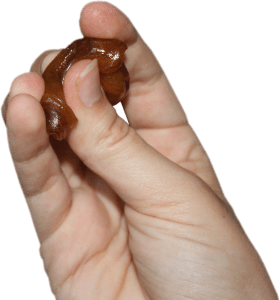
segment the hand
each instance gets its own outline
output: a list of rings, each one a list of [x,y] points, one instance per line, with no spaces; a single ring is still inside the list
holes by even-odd
[[[83,10],[81,21],[82,32],[88,36],[122,39],[129,45],[126,64],[131,76],[131,88],[127,99],[123,104],[130,126],[118,117],[100,90],[96,66],[84,81],[95,82],[95,87],[84,86],[79,76],[90,61],[83,61],[76,64],[68,71],[65,81],[65,91],[68,103],[80,121],[65,143],[50,142],[45,130],[45,120],[39,101],[45,88],[42,78],[36,73],[23,74],[14,81],[9,97],[9,107],[7,113],[7,125],[11,150],[15,164],[34,222],[41,244],[41,251],[54,294],[59,299],[153,299],[278,299],[259,257],[242,230],[222,192],[209,160],[188,122],[183,111],[157,61],[125,16],[108,4],[92,3]],[[40,72],[43,56],[34,63],[33,70]],[[96,101],[88,108],[81,102],[84,98]],[[92,10],[100,13],[105,18],[92,18]],[[50,54],[43,64],[43,70],[54,55]]]

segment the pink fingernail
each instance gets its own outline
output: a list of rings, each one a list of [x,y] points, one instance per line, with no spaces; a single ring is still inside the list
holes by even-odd
[[[78,81],[78,94],[82,102],[88,107],[92,106],[93,103],[100,99],[102,94],[101,90],[100,79],[99,74],[98,63],[97,59],[94,59],[90,64],[86,66],[84,70],[82,72]]]

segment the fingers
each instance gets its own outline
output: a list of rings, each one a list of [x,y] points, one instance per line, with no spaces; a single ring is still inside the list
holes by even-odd
[[[67,140],[71,148],[86,165],[106,181],[128,205],[138,211],[152,215],[160,214],[161,217],[172,217],[172,209],[176,212],[179,206],[188,206],[193,215],[197,215],[196,211],[202,204],[202,199],[195,203],[193,199],[200,198],[201,190],[207,194],[205,208],[214,209],[218,204],[213,193],[203,181],[161,155],[146,143],[136,132],[117,116],[114,108],[110,105],[100,87],[97,63],[85,60],[77,63],[67,72],[64,83],[64,89],[68,105],[72,108],[79,121]],[[59,226],[68,213],[71,203],[71,190],[61,169],[57,158],[50,144],[45,128],[45,118],[39,102],[45,89],[42,78],[33,72],[14,83],[9,98],[9,108],[7,114],[7,123],[10,145],[16,168],[30,208],[40,239],[44,240]],[[126,41],[129,46],[126,63],[130,72],[132,83],[127,102],[124,104],[130,124],[136,128],[159,128],[167,126],[174,126],[186,122],[185,116],[166,78],[152,53],[137,34],[126,17],[107,3],[95,3],[88,6],[82,11],[81,24],[84,33],[88,30],[98,38],[97,32],[91,32],[94,27],[102,37],[115,37]],[[32,70],[40,74],[52,59],[57,55],[58,52],[45,52],[32,66]],[[91,13],[95,14],[97,22],[95,28],[90,20]],[[109,27],[104,25],[104,13],[107,19]],[[207,220],[207,214],[199,212],[201,217]],[[186,220],[183,214],[181,220]]]
[[[2,106],[2,115],[4,120],[6,120],[6,114],[8,106],[8,104],[11,98],[18,94],[28,94],[32,96],[37,99],[40,99],[44,91],[44,84],[43,79],[39,76],[33,73],[26,73],[26,74],[18,76],[14,81],[12,84],[11,89]],[[34,86],[38,87],[35,89],[32,87]]]
[[[8,108],[6,114],[6,120],[9,143],[16,170],[23,190],[26,197],[37,232],[40,240],[44,240],[56,230],[68,213],[71,203],[71,193],[70,188],[61,169],[57,158],[50,144],[48,135],[46,131],[46,123],[44,113],[39,101],[42,96],[44,89],[44,84],[42,78],[35,73],[28,73],[20,76],[13,82],[8,103]]]
[[[115,7],[108,3],[102,2],[94,2],[85,6],[81,14],[80,23],[82,32],[85,36],[107,38],[116,38],[124,41],[128,46],[125,56],[125,64],[128,69],[130,75],[131,81],[130,89],[127,97],[123,102],[125,112],[130,125],[152,146],[165,156],[189,170],[193,172],[205,181],[220,197],[226,201],[208,157],[197,137],[192,129],[188,124],[186,116],[174,92],[154,55],[139,35],[129,19],[120,11]]]
[[[43,71],[59,52],[59,50],[50,50],[43,53],[36,59],[31,68],[31,73],[27,73],[16,78],[11,86],[12,87],[3,104],[1,109],[2,111],[2,117],[6,123],[6,114],[9,101],[12,97],[20,93],[26,93],[34,97],[39,100],[42,96],[44,91],[44,84],[42,78],[33,74],[33,72],[37,73],[42,76]],[[33,88],[34,85],[37,88]]]
[[[129,94],[126,101],[123,103],[127,117],[132,128],[157,128],[177,126],[187,122],[185,114],[177,98],[159,64],[151,51],[138,34],[128,18],[116,8],[110,4],[105,2],[94,2],[85,6],[82,12],[80,21],[81,29],[84,35],[89,37],[116,38],[125,42],[128,46],[125,63],[131,78],[131,84]]]
[[[65,76],[64,87],[67,102],[74,112],[78,119],[78,123],[71,133],[68,139],[69,145],[85,165],[105,180],[128,205],[136,210],[146,214],[170,218],[174,217],[172,210],[178,210],[178,206],[188,206],[189,211],[195,212],[203,204],[209,210],[217,209],[216,197],[206,184],[195,176],[172,162],[160,154],[146,143],[126,122],[119,117],[104,95],[100,86],[97,62],[81,61],[71,67]],[[201,200],[201,193],[206,193],[206,200]],[[200,216],[207,219],[207,214],[200,212]],[[182,214],[184,221],[186,216]]]

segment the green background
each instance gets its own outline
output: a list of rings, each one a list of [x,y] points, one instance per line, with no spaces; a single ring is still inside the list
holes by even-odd
[[[279,196],[279,53],[280,0],[233,1],[201,0],[192,1],[112,0],[129,15],[143,36],[154,50],[183,104],[192,123],[213,161],[227,196],[235,208],[249,235],[262,255],[276,286],[280,291]],[[18,74],[27,71],[32,60],[44,49],[64,46],[80,35],[77,22],[80,8],[87,2],[66,0],[30,1],[20,1],[0,2],[1,51],[1,74],[0,97],[3,98],[8,91],[11,80]],[[4,126],[0,123],[0,186],[1,190],[0,215],[1,241],[1,280],[0,299],[53,299],[38,254],[38,245],[27,210],[15,177],[8,151]]]

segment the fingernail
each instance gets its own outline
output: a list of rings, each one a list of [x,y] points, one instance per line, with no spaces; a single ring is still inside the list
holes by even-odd
[[[40,67],[41,69],[41,73],[43,73],[52,60],[58,55],[61,50],[54,50],[44,58],[42,62]]]
[[[80,76],[77,84],[78,88],[78,94],[82,102],[88,107],[92,106],[93,103],[100,99],[101,95],[102,95],[101,90],[100,79],[99,74],[98,63],[97,59],[94,59],[90,64],[85,67]]]

